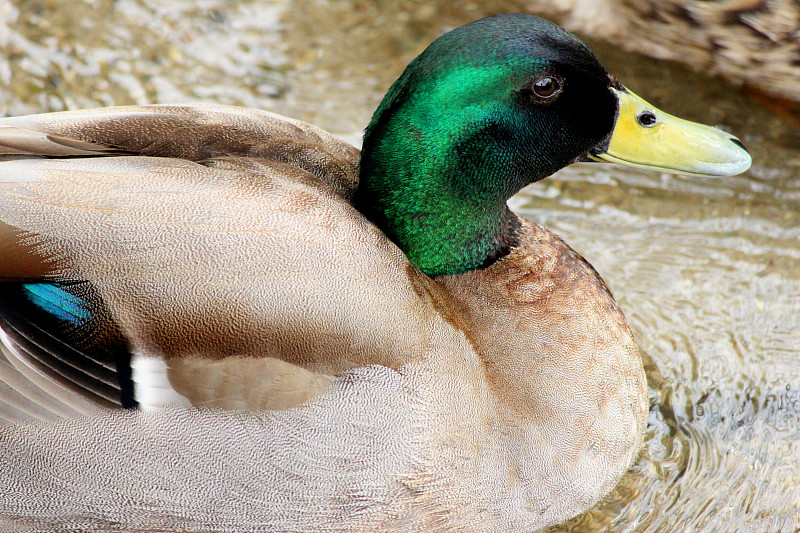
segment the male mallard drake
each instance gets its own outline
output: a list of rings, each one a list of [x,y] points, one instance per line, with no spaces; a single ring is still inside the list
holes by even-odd
[[[361,158],[353,147],[314,127],[261,111],[201,105],[128,107],[13,118],[0,120],[0,143],[8,154],[0,165],[0,218],[3,222],[2,377],[3,415],[18,422],[0,430],[0,522],[23,529],[89,529],[533,531],[565,519],[591,506],[613,487],[638,452],[647,413],[646,381],[637,348],[620,309],[593,268],[553,233],[510,212],[505,203],[520,188],[578,160],[607,160],[673,172],[718,175],[745,171],[751,159],[738,141],[724,132],[676,119],[647,105],[608,74],[585,45],[561,28],[533,16],[503,15],[474,22],[442,36],[412,62],[388,93],[367,128]],[[24,417],[47,419],[77,412],[86,416],[53,422],[18,423]],[[118,404],[163,409],[111,410],[102,407]]]
[[[800,52],[800,3],[792,0],[663,0],[659,1],[623,0],[572,0],[567,2],[550,0],[525,0],[531,11],[557,18],[568,28],[579,33],[608,40],[618,46],[654,57],[678,61],[698,70],[722,75],[737,82],[743,82],[771,93],[800,101]]]

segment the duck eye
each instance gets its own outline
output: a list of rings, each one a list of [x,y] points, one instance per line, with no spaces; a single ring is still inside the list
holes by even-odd
[[[559,80],[552,77],[546,76],[535,80],[531,88],[536,96],[542,99],[549,99],[561,92],[561,84]]]
[[[648,110],[645,110],[640,112],[637,116],[637,121],[642,127],[649,128],[655,126],[658,121],[657,117],[653,112]]]

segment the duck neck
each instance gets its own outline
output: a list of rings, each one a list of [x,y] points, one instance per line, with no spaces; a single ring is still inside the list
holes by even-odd
[[[420,106],[417,113],[378,113],[366,132],[362,154],[359,185],[354,198],[354,205],[380,228],[407,256],[412,263],[428,275],[453,275],[487,266],[506,254],[515,245],[518,220],[508,209],[506,201],[523,186],[552,172],[534,167],[535,157],[527,150],[521,149],[516,124],[505,119],[503,114],[493,110],[467,108],[455,119]]]

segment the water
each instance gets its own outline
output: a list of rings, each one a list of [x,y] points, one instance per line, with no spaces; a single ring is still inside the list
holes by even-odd
[[[599,57],[624,83],[661,108],[693,120],[720,125],[738,134],[754,155],[753,169],[744,176],[718,179],[685,178],[600,165],[576,166],[523,191],[511,201],[515,210],[555,230],[588,259],[605,278],[628,317],[642,351],[649,382],[651,408],[647,438],[640,459],[604,503],[552,531],[673,532],[800,532],[800,229],[800,108],[684,69],[591,42]],[[382,1],[371,2],[182,0],[88,0],[75,2],[16,0],[0,4],[0,114],[20,114],[109,105],[204,101],[271,109],[347,135],[360,132],[388,86],[410,59],[441,32],[476,18],[501,11],[524,10],[523,2],[481,2],[451,7],[448,2]]]

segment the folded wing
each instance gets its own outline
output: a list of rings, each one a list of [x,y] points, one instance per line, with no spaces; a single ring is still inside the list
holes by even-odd
[[[222,106],[148,106],[2,119],[0,132],[0,276],[2,287],[0,318],[6,360],[0,360],[0,377],[17,395],[23,387],[9,385],[9,381],[29,380],[28,407],[16,396],[0,411],[43,418],[38,393],[44,391],[52,400],[54,414],[61,403],[80,413],[95,406],[188,403],[276,409],[302,403],[324,388],[329,376],[353,367],[375,363],[395,367],[422,353],[427,310],[408,275],[413,270],[400,252],[347,202],[357,179],[357,150],[316,128],[270,114]],[[418,310],[417,318],[408,319],[409,308]],[[254,371],[264,374],[264,380],[253,380]],[[371,295],[386,295],[377,302]]]

